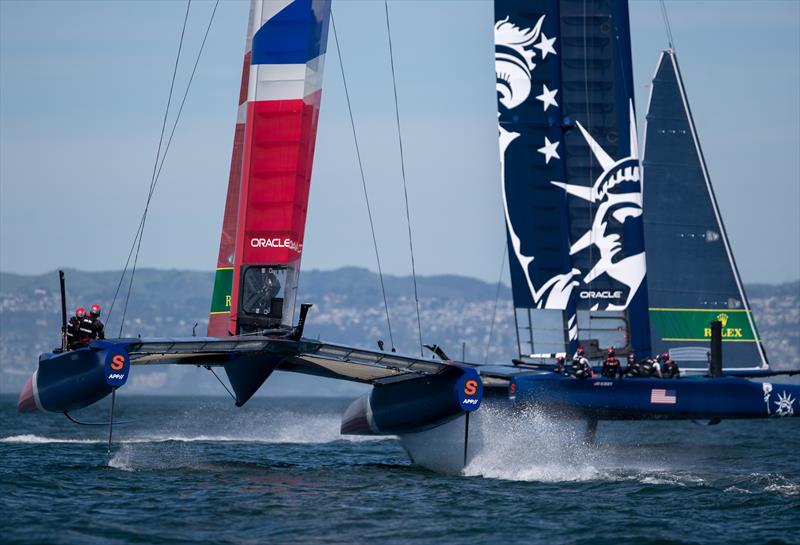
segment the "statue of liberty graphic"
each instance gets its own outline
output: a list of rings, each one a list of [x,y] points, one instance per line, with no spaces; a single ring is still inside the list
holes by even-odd
[[[532,79],[539,55],[554,53],[553,38],[547,38],[542,31],[544,14],[532,28],[520,28],[506,17],[495,24],[495,62],[498,98],[500,105],[498,124],[501,167],[501,188],[507,229],[512,250],[524,274],[535,308],[565,310],[576,287],[582,293],[590,293],[592,283],[599,279],[605,285],[619,286],[619,296],[591,301],[591,310],[623,310],[629,305],[643,281],[646,273],[644,247],[624,252],[623,232],[641,231],[642,199],[641,171],[639,163],[636,125],[632,101],[629,106],[630,154],[618,160],[611,157],[580,122],[575,124],[602,171],[591,186],[576,185],[563,180],[554,180],[550,183],[573,198],[578,198],[590,203],[593,215],[589,229],[575,241],[569,241],[569,256],[590,255],[591,267],[584,270],[572,266],[569,270],[556,274],[544,274],[537,270],[536,256],[525,250],[524,234],[515,227],[522,224],[521,212],[510,206],[506,176],[511,161],[509,151],[522,133],[506,129],[501,122],[514,117],[514,109],[526,102],[533,91]],[[560,159],[557,142],[551,142],[546,138],[538,152],[544,154],[546,166],[553,159]],[[544,85],[542,95],[537,96],[547,110],[549,104],[556,104],[556,91]]]

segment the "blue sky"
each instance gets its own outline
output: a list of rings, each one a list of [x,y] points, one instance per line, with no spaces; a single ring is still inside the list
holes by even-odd
[[[185,2],[0,1],[0,271],[38,273],[64,266],[95,270],[119,269],[123,264],[145,200]],[[778,282],[800,278],[800,3],[793,1],[720,1],[667,2],[675,43],[707,162],[741,272],[746,282]],[[417,269],[420,274],[455,273],[496,281],[505,237],[499,191],[492,35],[492,3],[395,1],[390,6]],[[248,8],[246,1],[222,1],[151,209],[140,264],[145,266],[212,270],[215,264],[228,172]],[[410,272],[387,46],[382,2],[334,0],[333,11],[338,27],[385,271],[402,275]],[[304,267],[330,269],[346,265],[375,266],[335,48],[329,47],[304,253]],[[650,77],[666,38],[657,2],[630,2],[638,112],[642,122]],[[184,59],[176,88],[182,90],[213,3],[193,1]]]

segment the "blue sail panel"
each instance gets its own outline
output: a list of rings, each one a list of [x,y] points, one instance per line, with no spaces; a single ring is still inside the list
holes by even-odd
[[[649,353],[649,341],[641,184],[633,99],[627,3],[623,1],[543,0],[522,3],[505,0],[495,0],[495,62],[497,79],[498,125],[501,165],[501,184],[508,239],[511,276],[521,353],[550,351],[535,349],[537,322],[547,323],[537,329],[550,339],[546,346],[559,344],[556,328],[561,330],[561,348],[572,349],[583,340],[599,349],[612,345]],[[604,331],[624,331],[623,335],[607,335]],[[552,311],[560,311],[561,321],[556,320]],[[549,310],[546,319],[534,315]]]
[[[669,50],[662,53],[653,81],[647,115],[645,172],[645,233],[651,252],[647,254],[649,300],[653,348],[659,352],[668,351],[686,367],[705,367],[711,331],[709,323],[716,319],[723,323],[723,365],[730,368],[766,367],[767,361],[737,269],[715,198],[697,136],[674,51]]]

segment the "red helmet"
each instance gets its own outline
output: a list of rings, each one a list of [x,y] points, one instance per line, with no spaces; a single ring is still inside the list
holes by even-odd
[[[615,356],[615,349],[612,347],[608,349],[608,355],[611,356]]]
[[[99,305],[95,304],[90,307],[90,314],[94,316],[99,316],[101,312],[101,308]]]
[[[79,318],[83,318],[85,315],[85,308],[81,307],[80,307],[75,310],[75,316],[77,316]]]
[[[579,347],[576,352],[576,355],[583,356],[584,354],[584,349],[581,347]]]

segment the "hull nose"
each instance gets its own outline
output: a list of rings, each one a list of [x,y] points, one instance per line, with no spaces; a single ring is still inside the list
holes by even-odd
[[[38,412],[38,407],[34,395],[33,374],[27,380],[18,398],[18,411],[22,413]]]

